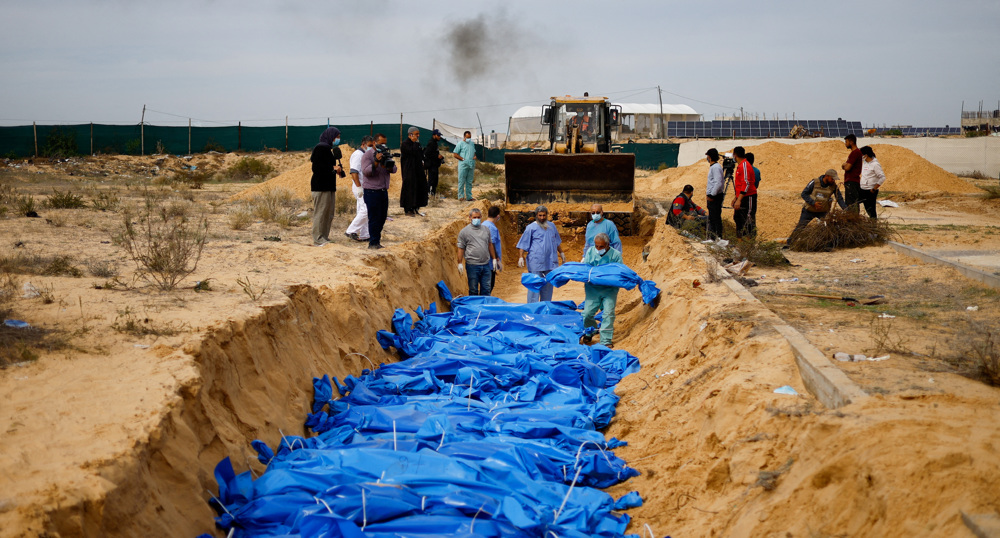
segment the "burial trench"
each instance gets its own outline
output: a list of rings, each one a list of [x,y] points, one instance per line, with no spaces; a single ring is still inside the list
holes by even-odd
[[[637,291],[620,293],[615,346],[638,356],[643,369],[623,379],[615,391],[620,398],[616,416],[604,433],[630,443],[614,452],[642,474],[607,490],[615,499],[635,489],[646,503],[629,511],[634,519],[628,532],[639,533],[645,524],[658,534],[725,530],[762,511],[780,520],[790,508],[769,505],[763,488],[754,486],[762,470],[783,468],[796,452],[817,442],[803,437],[802,430],[827,429],[830,416],[808,412],[822,407],[805,392],[786,341],[757,321],[760,313],[719,283],[707,282],[695,289],[691,280],[705,277],[705,265],[672,230],[659,222],[651,238],[625,238],[625,261],[645,278],[657,281],[664,293],[657,308],[643,305]],[[285,303],[264,308],[258,315],[214,326],[199,343],[187,349],[196,367],[149,444],[137,446],[133,457],[105,470],[106,479],[118,485],[104,498],[80,509],[68,508],[51,513],[49,528],[66,535],[135,535],[190,536],[213,531],[209,494],[219,491],[212,471],[220,460],[229,456],[237,472],[251,469],[256,477],[264,470],[249,443],[258,438],[275,447],[283,435],[305,435],[303,423],[313,397],[309,379],[326,374],[343,377],[397,358],[376,344],[374,333],[390,327],[394,308],[412,309],[439,300],[434,284],[443,278],[457,295],[467,288],[454,266],[453,240],[465,222],[453,222],[423,241],[408,243],[367,261],[378,274],[328,287],[294,286]],[[506,269],[497,283],[498,295],[508,300],[523,301],[513,250],[516,235],[504,230]],[[790,400],[773,394],[774,387],[791,384],[802,396]],[[557,297],[583,294],[569,285],[557,291]],[[579,245],[569,243],[568,259],[580,259]],[[769,529],[766,516],[747,528]],[[730,507],[724,521],[715,516],[720,507]],[[848,521],[842,528],[862,530],[879,527],[860,527]],[[697,510],[683,509],[696,498]]]

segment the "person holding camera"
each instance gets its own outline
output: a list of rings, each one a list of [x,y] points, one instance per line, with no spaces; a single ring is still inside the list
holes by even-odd
[[[400,195],[400,205],[407,216],[417,216],[420,208],[426,206],[428,202],[428,194],[423,160],[424,156],[423,149],[419,142],[419,128],[412,126],[408,130],[408,138],[401,143],[400,154],[400,160],[402,183]]]
[[[463,141],[456,145],[453,154],[458,161],[458,200],[473,201],[472,192],[476,157],[475,152],[475,145],[472,141],[471,131],[465,131]]]
[[[708,237],[718,239],[722,237],[723,228],[721,214],[724,201],[725,180],[722,166],[719,162],[719,153],[716,148],[710,148],[706,153],[706,159],[710,166],[708,173],[706,193],[708,216]]]
[[[363,178],[364,200],[368,211],[369,241],[369,249],[382,249],[381,236],[388,212],[388,190],[390,179],[390,174],[396,172],[397,168],[392,155],[386,144],[386,136],[380,133],[375,136],[375,145],[366,151],[361,160],[361,171]]]
[[[335,210],[336,178],[347,176],[339,162],[343,155],[339,147],[340,141],[340,131],[335,127],[329,127],[320,135],[319,142],[314,148],[310,157],[312,173],[311,182],[311,193],[314,206],[312,229],[312,237],[314,245],[321,247],[330,242],[329,235]]]
[[[732,204],[737,237],[752,236],[756,234],[755,225],[750,217],[753,207],[754,198],[756,194],[755,175],[751,165],[746,159],[746,151],[742,146],[738,146],[733,149],[733,154],[736,159],[736,166],[734,174],[734,184],[735,194]]]
[[[439,177],[439,169],[445,158],[439,153],[438,142],[442,137],[441,130],[434,129],[430,140],[424,150],[424,166],[427,172],[427,185],[430,196],[436,196]]]
[[[364,177],[360,170],[362,158],[367,149],[373,145],[373,137],[365,134],[362,138],[359,148],[353,152],[349,160],[349,168],[352,181],[352,193],[356,199],[356,215],[344,234],[350,239],[361,242],[369,239],[367,206],[364,201],[362,182]]]

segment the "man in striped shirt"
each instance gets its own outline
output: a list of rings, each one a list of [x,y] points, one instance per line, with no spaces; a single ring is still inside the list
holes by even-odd
[[[745,149],[741,146],[736,146],[732,152],[737,161],[734,177],[735,196],[732,203],[734,211],[734,220],[736,227],[737,237],[754,236],[756,232],[755,224],[750,216],[756,192],[755,176],[752,165],[747,161]]]

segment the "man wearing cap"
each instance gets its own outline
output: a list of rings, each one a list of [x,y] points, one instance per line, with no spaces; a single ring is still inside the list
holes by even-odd
[[[438,141],[442,138],[442,134],[440,130],[434,129],[430,140],[424,150],[424,166],[427,172],[427,183],[429,195],[436,196],[439,177],[439,169],[443,161],[444,157],[440,155],[438,147]]]
[[[473,201],[472,192],[476,157],[475,152],[475,144],[472,142],[471,131],[465,131],[463,141],[456,145],[453,154],[458,161],[458,200]]]
[[[832,203],[835,198],[841,209],[846,209],[847,206],[836,182],[839,178],[835,170],[829,168],[824,175],[809,182],[800,194],[805,203],[801,211],[800,219],[785,243],[790,245],[800,231],[806,227],[813,219],[823,219],[832,208]]]
[[[416,216],[420,208],[428,204],[428,193],[424,168],[423,157],[424,153],[419,143],[419,128],[412,126],[408,130],[408,138],[401,143],[400,150],[401,157],[400,164],[402,182],[400,196],[400,205],[407,216]]]
[[[527,271],[544,278],[548,273],[559,265],[558,255],[565,264],[565,254],[561,245],[561,238],[556,226],[548,221],[548,209],[544,206],[538,206],[535,211],[536,221],[526,227],[516,246],[519,251],[518,266],[522,268],[527,267]],[[547,283],[539,292],[527,291],[527,302],[552,301],[553,287],[551,283]]]
[[[585,234],[585,238],[584,253],[594,245],[594,239],[598,234],[603,233],[609,237],[610,247],[620,253],[622,250],[622,245],[616,225],[605,217],[602,204],[593,204],[590,211],[592,219],[587,223]]]
[[[721,238],[723,230],[721,215],[724,198],[725,179],[722,166],[719,162],[719,154],[716,148],[711,148],[706,153],[706,159],[710,166],[708,173],[706,192],[707,207],[708,213],[708,233],[710,238]]]

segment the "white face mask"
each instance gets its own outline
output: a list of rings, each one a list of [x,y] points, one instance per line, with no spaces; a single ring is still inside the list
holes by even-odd
[[[593,213],[592,216],[593,221],[597,222],[601,220],[603,217],[603,215],[599,213]]]
[[[472,225],[475,227],[476,227],[480,226],[481,222],[481,219],[479,218],[473,218],[471,221]]]
[[[464,139],[466,143],[467,143],[471,142],[471,138],[466,138]]]
[[[607,252],[607,249],[597,249],[597,253],[602,256]]]

